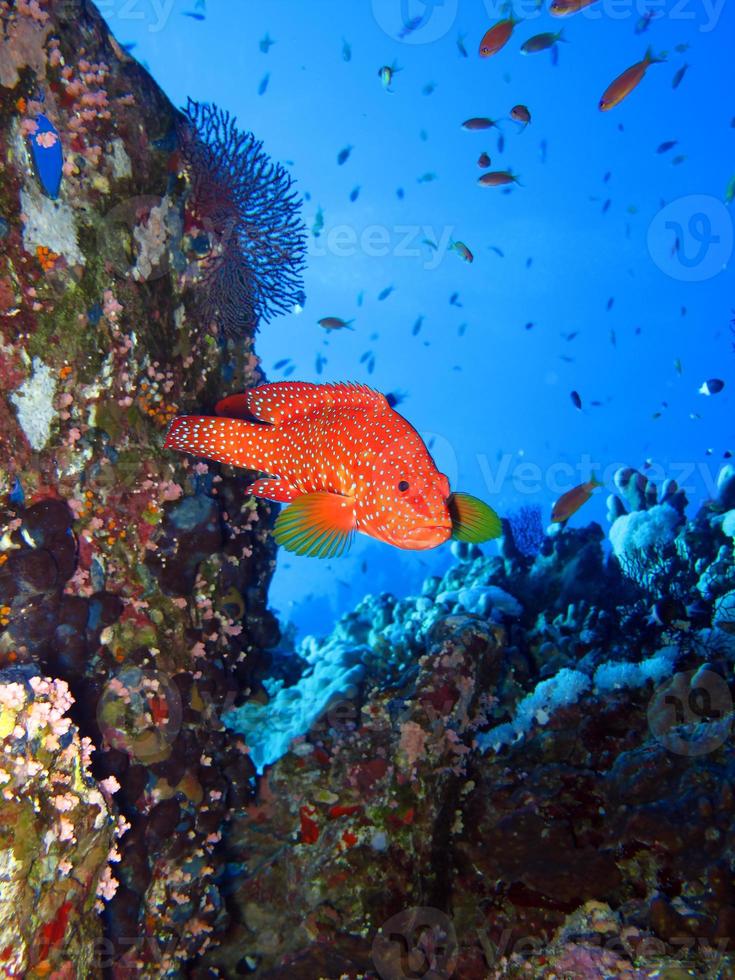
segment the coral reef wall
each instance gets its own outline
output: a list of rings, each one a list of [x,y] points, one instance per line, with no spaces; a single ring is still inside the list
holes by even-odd
[[[268,538],[269,506],[244,496],[245,479],[162,451],[163,434],[174,412],[210,411],[219,395],[261,380],[252,348],[252,325],[233,342],[199,314],[202,265],[213,246],[196,226],[197,200],[176,136],[183,119],[143,69],[121,49],[92,5],[81,0],[0,2],[0,723],[0,745],[6,754],[0,774],[0,863],[4,885],[0,909],[0,960],[8,975],[94,976],[111,967],[116,976],[177,975],[180,963],[193,961],[227,920],[217,881],[223,865],[217,846],[230,811],[251,799],[253,770],[241,742],[226,736],[217,715],[234,690],[257,689],[279,630],[265,603],[274,554]],[[105,907],[100,921],[92,912],[95,901]]]
[[[243,733],[263,774],[255,800],[229,828],[234,906],[231,940],[206,955],[224,976],[247,974],[272,980],[350,977],[484,980],[497,977],[571,978],[732,977],[735,951],[733,689],[735,654],[735,467],[721,471],[716,497],[688,518],[686,496],[671,482],[659,489],[634,469],[619,470],[610,503],[612,555],[600,525],[527,535],[522,550],[512,521],[507,522],[500,556],[457,542],[452,547],[456,561],[443,578],[428,578],[419,596],[369,595],[325,637],[303,640],[300,675],[268,681],[269,702],[245,702],[224,715],[227,724]]]

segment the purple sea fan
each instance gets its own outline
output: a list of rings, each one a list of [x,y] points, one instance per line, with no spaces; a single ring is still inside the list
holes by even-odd
[[[507,518],[514,544],[518,552],[525,557],[532,558],[538,554],[544,540],[545,534],[542,518],[541,508],[535,505],[524,505]]]
[[[303,302],[302,272],[305,264],[306,230],[300,215],[301,201],[285,168],[271,161],[253,134],[239,132],[235,118],[217,107],[189,99],[179,129],[181,156],[193,186],[189,204],[192,220],[209,237],[209,251],[202,260],[202,313],[228,336],[241,336],[255,329],[259,321],[267,322],[276,314],[290,312],[297,301]]]

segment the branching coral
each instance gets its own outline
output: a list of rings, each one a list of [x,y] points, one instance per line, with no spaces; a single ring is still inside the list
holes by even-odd
[[[536,556],[540,550],[545,536],[541,508],[536,505],[524,505],[515,512],[509,515],[508,522],[514,545],[523,557],[532,558]]]
[[[183,161],[192,182],[190,205],[192,220],[209,239],[209,250],[203,261],[202,313],[211,323],[213,319],[224,334],[238,336],[255,327],[259,320],[267,322],[276,314],[290,311],[301,293],[306,240],[305,227],[300,216],[300,200],[292,187],[292,180],[284,169],[271,161],[253,135],[238,131],[235,119],[215,106],[189,100],[178,132]]]

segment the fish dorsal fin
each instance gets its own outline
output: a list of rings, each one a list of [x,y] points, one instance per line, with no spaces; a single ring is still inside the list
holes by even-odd
[[[315,384],[304,382],[278,382],[260,386],[250,390],[242,396],[232,396],[217,405],[218,413],[221,406],[230,403],[229,409],[245,407],[248,412],[257,419],[277,425],[291,419],[307,415],[316,409],[327,406],[344,407],[353,406],[375,411],[384,411],[390,408],[384,396],[364,385],[348,383],[328,384]]]
[[[236,418],[248,420],[252,418],[252,414],[248,406],[248,393],[229,395],[215,404],[215,411],[218,416],[222,416],[230,418]]]

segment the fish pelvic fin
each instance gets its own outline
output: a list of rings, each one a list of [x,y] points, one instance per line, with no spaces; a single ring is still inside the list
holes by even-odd
[[[348,549],[356,526],[355,503],[353,498],[327,492],[316,492],[301,495],[284,511],[279,515],[275,523],[273,535],[277,544],[298,555],[323,558],[339,557]]]

